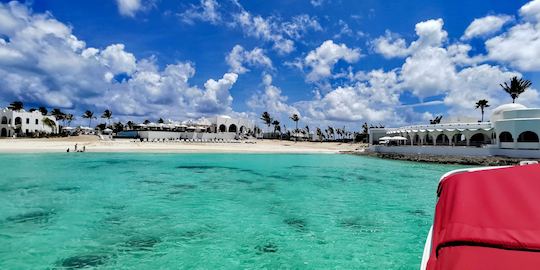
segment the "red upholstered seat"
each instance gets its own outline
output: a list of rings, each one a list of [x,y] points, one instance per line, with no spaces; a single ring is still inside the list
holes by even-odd
[[[540,254],[536,252],[516,250],[508,250],[495,248],[474,246],[453,246],[444,248],[439,251],[439,257],[435,269],[456,270],[464,270],[468,269],[483,270],[500,270],[505,269],[528,270],[535,270],[540,269]]]
[[[452,175],[442,180],[438,189],[439,197],[436,208],[432,239],[432,247],[428,266],[430,270],[441,269],[540,269],[540,165],[527,165],[463,173]]]

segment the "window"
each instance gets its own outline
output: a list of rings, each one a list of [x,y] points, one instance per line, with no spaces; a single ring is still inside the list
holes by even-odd
[[[35,119],[35,125],[38,125],[39,124],[39,120],[37,119]]]
[[[522,132],[518,137],[518,142],[529,142],[538,143],[539,141],[538,135],[535,133],[531,131],[524,131],[526,132]]]
[[[499,138],[500,142],[514,142],[514,140],[511,134],[511,133],[504,131],[506,132],[502,132],[499,134]]]
[[[26,118],[26,124],[30,124],[30,119],[28,118]]]

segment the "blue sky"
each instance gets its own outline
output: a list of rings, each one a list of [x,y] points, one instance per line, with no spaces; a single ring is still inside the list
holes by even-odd
[[[533,87],[518,101],[530,106],[540,106],[540,99],[535,87],[540,80],[540,1],[404,1],[286,0],[266,1],[216,0],[181,1],[147,0],[53,1],[2,2],[0,9],[0,105],[19,99],[31,106],[59,107],[76,115],[87,109],[98,111],[111,108],[117,120],[156,118],[187,119],[223,114],[257,119],[261,112],[267,111],[286,124],[288,114],[299,113],[306,125],[344,125],[357,130],[363,122],[397,125],[427,122],[439,113],[448,117],[481,115],[473,107],[478,99],[488,99],[493,107],[511,101],[497,85],[513,76],[523,76],[533,81]]]

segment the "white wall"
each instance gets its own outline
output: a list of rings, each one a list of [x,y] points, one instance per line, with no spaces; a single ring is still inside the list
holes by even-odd
[[[41,132],[52,133],[56,133],[58,128],[58,124],[54,116],[44,116],[38,111],[31,112],[21,111],[18,112],[7,109],[3,109],[0,113],[0,119],[5,116],[8,120],[11,119],[11,124],[0,124],[0,130],[5,127],[9,132],[12,136],[16,127],[15,124],[15,119],[19,116],[21,119],[21,131],[23,134],[27,132],[34,132],[36,131]],[[52,120],[56,123],[56,128],[51,128],[43,124],[43,118],[48,118]],[[28,123],[26,122],[28,118]]]
[[[156,139],[207,139],[205,140],[214,139],[222,139],[226,140],[235,139],[236,135],[235,133],[224,132],[220,133],[206,133],[184,132],[179,132],[157,131],[138,131],[139,137],[142,138],[151,140]]]

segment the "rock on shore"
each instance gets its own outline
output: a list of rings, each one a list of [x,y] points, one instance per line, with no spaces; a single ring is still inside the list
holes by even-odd
[[[408,154],[386,153],[379,153],[366,150],[367,151],[357,151],[345,152],[343,153],[351,154],[369,156],[388,159],[422,162],[446,164],[472,165],[481,166],[495,166],[518,165],[521,161],[530,160],[534,159],[525,159],[504,157],[500,156],[478,157],[466,156],[462,157],[458,156],[442,156],[419,154]]]

